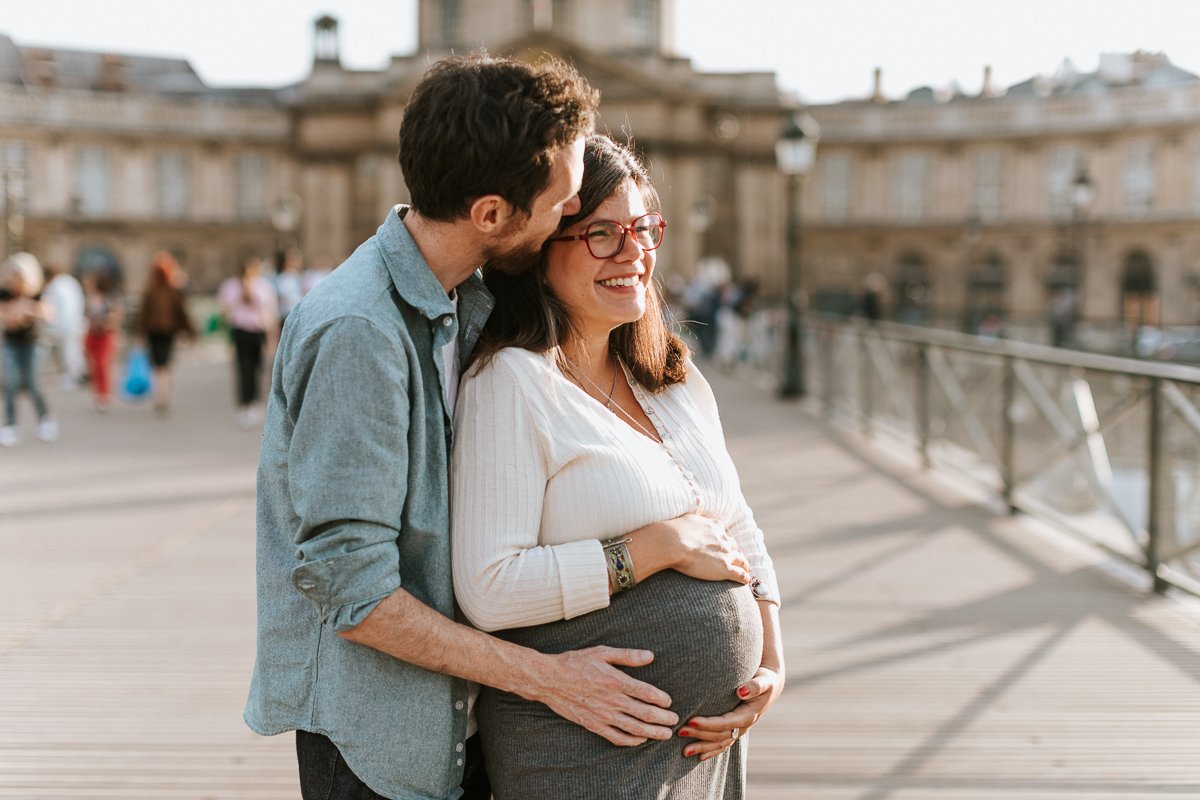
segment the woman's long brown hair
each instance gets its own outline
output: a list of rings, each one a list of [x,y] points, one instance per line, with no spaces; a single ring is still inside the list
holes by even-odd
[[[485,363],[504,347],[518,347],[536,352],[546,352],[567,342],[574,333],[569,307],[555,295],[545,280],[548,246],[544,246],[536,261],[527,269],[517,272],[484,267],[484,278],[496,301],[495,309],[489,319],[472,356],[472,363]],[[609,346],[626,365],[639,384],[652,393],[685,380],[687,347],[679,337],[668,328],[665,309],[656,281],[651,281],[646,290],[646,312],[640,319],[620,326],[610,333]],[[576,214],[563,217],[558,228],[558,234],[591,214],[626,180],[632,180],[641,192],[649,209],[657,210],[660,206],[659,198],[645,169],[631,150],[602,134],[591,134],[586,141],[582,184],[579,194],[581,208]]]

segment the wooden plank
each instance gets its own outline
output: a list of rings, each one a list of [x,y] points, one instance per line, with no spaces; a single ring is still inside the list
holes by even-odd
[[[960,486],[916,472],[911,461],[823,427],[800,407],[775,403],[754,381],[712,373],[731,447],[781,575],[790,681],[783,697],[750,734],[750,797],[756,800],[999,800],[1200,797],[1200,614],[1195,603],[1156,597],[1111,578],[1096,554],[1025,520],[994,516]],[[153,798],[157,800],[271,800],[297,797],[292,737],[257,737],[240,720],[253,654],[253,485],[258,436],[238,430],[227,402],[227,364],[194,361],[179,372],[180,398],[171,420],[157,420],[148,409],[123,407],[104,417],[90,414],[81,395],[55,395],[65,437],[52,447],[29,442],[1,454],[0,552],[6,553],[0,591],[0,798]]]

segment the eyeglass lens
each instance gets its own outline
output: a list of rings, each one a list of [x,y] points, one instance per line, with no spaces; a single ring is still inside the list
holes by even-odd
[[[588,226],[586,233],[586,244],[594,258],[609,258],[618,254],[624,245],[625,228],[613,221],[597,221]],[[661,216],[657,214],[647,214],[635,220],[631,229],[639,246],[646,250],[653,250],[661,244],[663,232]]]

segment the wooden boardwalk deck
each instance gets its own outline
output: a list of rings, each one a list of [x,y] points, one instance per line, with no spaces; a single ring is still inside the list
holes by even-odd
[[[1195,603],[1151,597],[1111,576],[1096,555],[1026,521],[994,515],[965,492],[877,450],[837,437],[798,408],[778,405],[750,382],[714,377],[731,445],[782,575],[790,680],[785,696],[752,734],[751,800],[977,800],[1200,798],[1200,618]],[[64,439],[53,446],[27,441],[0,456],[0,798],[153,798],[157,800],[261,800],[297,797],[290,736],[259,738],[239,718],[253,655],[253,482],[257,437],[234,426],[226,366],[194,359],[180,374],[180,396],[173,418],[161,422],[145,408],[119,408],[105,418],[91,414],[79,395],[56,396]]]

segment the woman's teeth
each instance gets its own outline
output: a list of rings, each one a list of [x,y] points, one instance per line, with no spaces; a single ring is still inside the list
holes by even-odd
[[[637,277],[626,277],[622,278],[616,278],[600,281],[599,282],[601,285],[611,287],[631,287],[640,283],[640,279]]]

